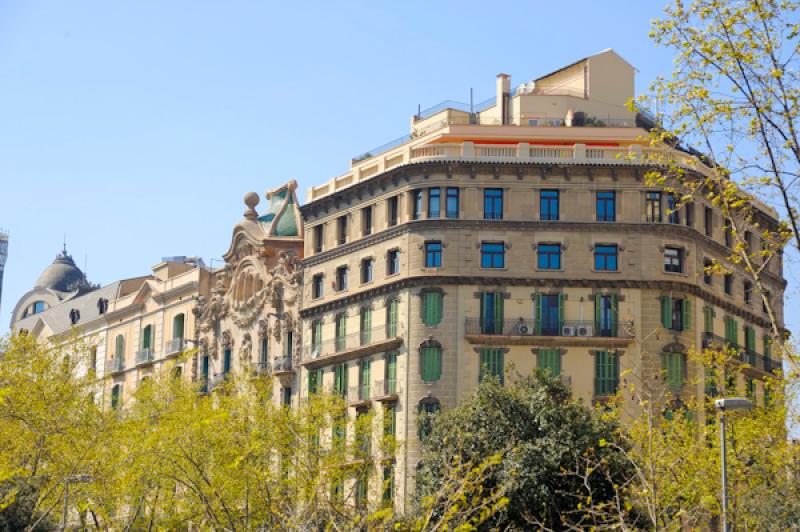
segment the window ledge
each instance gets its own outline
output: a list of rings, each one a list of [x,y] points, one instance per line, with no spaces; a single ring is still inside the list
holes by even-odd
[[[564,272],[564,270],[563,268],[553,269],[549,269],[535,268],[535,271],[540,272]]]
[[[594,268],[590,270],[594,273],[603,273],[618,274],[623,272],[619,269],[615,270],[598,270]]]
[[[386,275],[387,278],[398,276],[400,275],[400,272],[394,272],[396,273],[391,273]]]
[[[499,268],[489,267],[480,267],[480,270],[485,271],[508,271],[508,268],[506,267]]]
[[[675,272],[663,271],[663,274],[671,276],[689,277],[689,274],[684,272]]]

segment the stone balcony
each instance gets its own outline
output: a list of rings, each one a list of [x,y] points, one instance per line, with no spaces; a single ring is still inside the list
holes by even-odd
[[[398,349],[402,344],[402,332],[399,326],[390,327],[380,326],[352,334],[324,340],[317,345],[309,345],[304,350],[301,364],[312,369],[356,359],[366,356]]]
[[[505,320],[483,320],[479,318],[465,318],[465,337],[468,342],[475,344],[504,346],[519,345],[549,347],[568,347],[572,346],[583,347],[613,348],[626,346],[634,341],[635,333],[633,321],[622,321],[606,327],[599,326],[593,321],[577,320],[566,320],[551,325],[538,323],[534,320],[521,318]]]

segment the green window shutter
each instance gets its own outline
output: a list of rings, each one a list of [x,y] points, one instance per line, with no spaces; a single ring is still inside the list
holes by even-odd
[[[443,296],[441,292],[434,292],[435,310],[436,310],[435,317],[435,323],[438,324],[442,321],[443,315]]]
[[[308,391],[309,395],[317,393],[318,389],[317,377],[318,375],[315,369],[308,372]]]
[[[536,324],[535,323],[536,332],[535,330],[537,336],[541,336],[543,316],[542,315],[542,295],[538,292],[535,296],[535,306]]]
[[[612,336],[616,336],[619,334],[618,329],[618,307],[619,299],[617,294],[611,294],[611,324]]]
[[[144,328],[142,333],[142,337],[141,344],[142,349],[150,349],[151,333],[151,326],[149,325]]]
[[[360,374],[361,398],[365,399],[370,397],[371,371],[371,364],[369,360],[361,360]]]
[[[120,396],[120,391],[121,385],[117,384],[112,388],[111,397],[111,408],[115,410],[119,408]]]
[[[662,296],[661,301],[662,305],[661,306],[662,324],[664,328],[668,329],[672,329],[672,300],[671,296]]]
[[[480,352],[480,380],[488,376],[493,376],[498,378],[502,385],[504,382],[504,351],[501,349],[482,348]]]
[[[745,327],[745,346],[749,351],[754,352],[756,351],[756,346],[755,331],[750,327]]]
[[[731,319],[731,341],[736,344],[738,344],[738,323],[735,319]]]
[[[618,356],[607,351],[599,351],[595,353],[595,394],[601,396],[613,395],[617,392],[619,375],[619,365]]]
[[[173,339],[182,339],[184,336],[184,328],[185,314],[178,314],[173,320]]]
[[[682,353],[664,352],[662,355],[662,360],[663,366],[666,372],[666,380],[669,386],[675,390],[680,389],[683,385],[686,371],[685,362],[685,358]]]
[[[561,373],[561,353],[560,349],[548,349],[540,348],[537,352],[537,369],[547,372],[552,376],[559,376]]]
[[[397,336],[398,305],[398,300],[393,298],[389,302],[387,313],[387,337],[393,337]]]
[[[371,342],[371,309],[367,307],[361,309],[360,316],[360,338],[362,346]]]
[[[691,329],[691,301],[687,298],[682,299],[682,315],[683,319],[682,328],[685,331]]]
[[[397,352],[391,352],[386,354],[386,377],[387,381],[385,390],[389,393],[395,393],[396,389],[397,369]]]
[[[115,343],[115,354],[117,358],[122,358],[124,355],[124,337],[121,335],[117,335]]]
[[[498,334],[502,334],[503,330],[504,320],[504,295],[498,291],[493,294],[494,300],[495,316],[494,331]]]
[[[557,329],[560,332],[564,323],[564,318],[565,296],[564,292],[558,295],[558,317],[559,321]]]
[[[440,292],[428,291],[423,294],[423,323],[428,326],[436,325],[440,323],[442,318],[442,295]]]
[[[764,357],[769,358],[771,358],[771,343],[770,339],[767,335],[763,335],[763,353]]]
[[[312,349],[317,351],[321,348],[322,338],[322,322],[318,320],[313,322],[312,341]]]
[[[441,348],[433,346],[435,347],[426,347],[421,349],[421,359],[422,380],[428,382],[436,381],[440,379],[441,375]]]
[[[713,309],[710,307],[705,307],[703,313],[704,311],[704,332],[709,333],[709,334],[713,333]]]

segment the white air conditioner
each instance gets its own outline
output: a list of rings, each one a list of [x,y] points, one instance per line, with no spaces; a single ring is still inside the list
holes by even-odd
[[[581,326],[577,327],[577,336],[584,337],[589,337],[593,336],[593,332],[592,327],[591,325],[583,325],[585,326]]]
[[[520,325],[519,325],[518,329],[519,335],[526,335],[530,334],[530,330],[528,326],[524,324]]]
[[[574,326],[570,326],[564,325],[566,326],[562,326],[562,336],[575,336],[576,334],[576,329]]]
[[[319,349],[316,349],[311,352],[311,358],[314,359],[318,358],[320,353]]]

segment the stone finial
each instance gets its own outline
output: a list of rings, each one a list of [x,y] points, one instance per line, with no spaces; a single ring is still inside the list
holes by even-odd
[[[247,207],[244,213],[244,217],[249,220],[254,220],[259,216],[255,208],[259,203],[260,199],[258,194],[254,192],[248,192],[244,197],[244,202]]]

